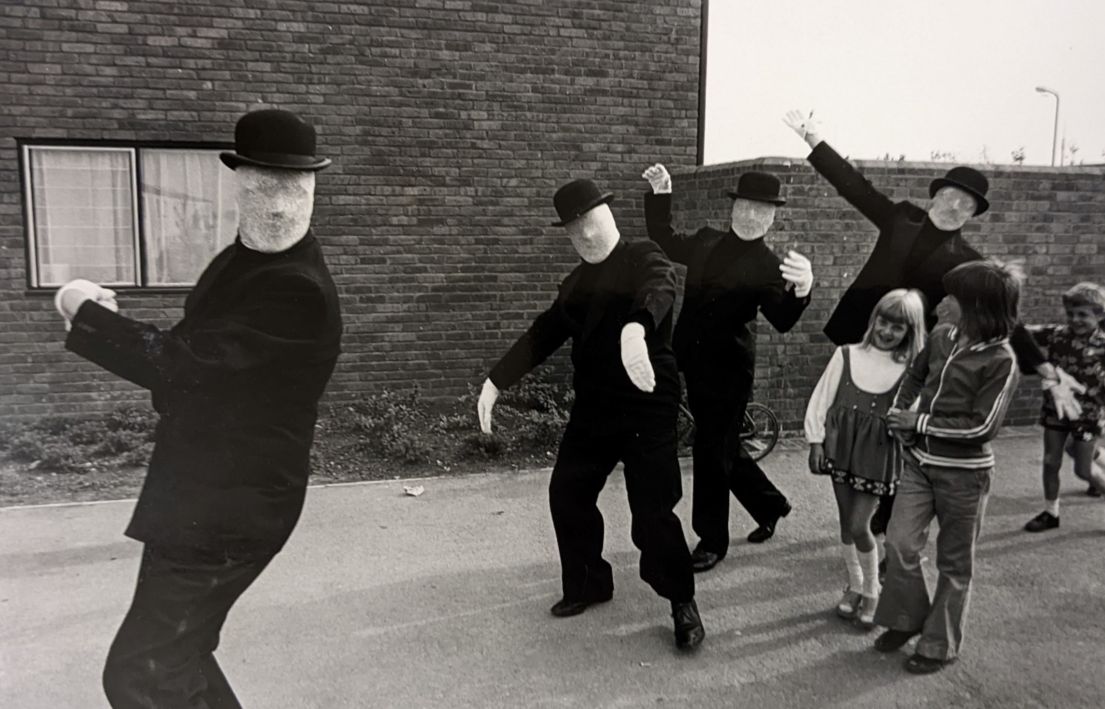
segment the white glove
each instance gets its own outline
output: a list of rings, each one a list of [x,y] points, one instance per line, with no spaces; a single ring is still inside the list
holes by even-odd
[[[817,123],[813,120],[813,112],[812,110],[807,113],[795,110],[787,111],[783,121],[787,125],[812,148],[816,146],[821,141],[820,132],[820,128]]]
[[[648,180],[652,189],[654,194],[670,194],[672,191],[672,185],[670,175],[664,166],[659,163],[657,163],[646,169],[642,175],[644,179]]]
[[[84,279],[75,279],[59,288],[55,296],[54,303],[57,310],[66,321],[66,329],[70,330],[72,319],[86,300],[92,300],[114,312],[118,312],[118,305],[114,298],[116,294],[113,290],[105,288]]]
[[[1076,420],[1082,415],[1082,406],[1076,399],[1075,394],[1083,394],[1086,390],[1086,386],[1060,368],[1056,366],[1055,370],[1058,378],[1057,382],[1045,383],[1045,388],[1051,394],[1057,413],[1060,418],[1071,420]]]
[[[477,404],[477,410],[480,427],[483,433],[488,434],[492,433],[492,409],[500,393],[498,389],[488,377],[484,383]]]
[[[814,281],[811,264],[807,258],[791,249],[779,267],[784,279],[793,286],[797,297],[802,298],[809,294]]]
[[[640,390],[650,394],[655,388],[655,374],[649,358],[648,348],[646,343],[644,326],[636,321],[625,325],[622,330],[620,339],[622,363],[632,383]]]

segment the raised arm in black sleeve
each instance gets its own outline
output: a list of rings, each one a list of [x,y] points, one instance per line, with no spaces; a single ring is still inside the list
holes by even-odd
[[[850,163],[823,140],[813,149],[808,158],[814,169],[833,185],[841,196],[880,229],[889,224],[893,214],[894,202],[876,188]]]
[[[696,240],[688,235],[676,233],[671,224],[671,194],[654,194],[647,191],[644,198],[646,228],[649,238],[662,248],[668,258],[675,262],[686,265],[693,253]]]

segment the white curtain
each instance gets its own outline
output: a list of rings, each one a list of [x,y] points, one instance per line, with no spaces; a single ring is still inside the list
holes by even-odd
[[[133,152],[128,149],[103,149],[36,147],[28,150],[32,203],[33,228],[38,274],[36,286],[56,286],[76,277],[107,285],[137,285],[135,262],[135,232],[132,175]]]
[[[147,285],[192,285],[212,257],[235,239],[237,225],[237,214],[234,173],[219,161],[217,150],[143,149],[141,153],[144,234],[146,238]]]

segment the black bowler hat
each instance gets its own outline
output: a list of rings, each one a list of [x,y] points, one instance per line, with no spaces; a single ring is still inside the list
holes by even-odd
[[[219,157],[231,170],[243,165],[269,168],[310,171],[320,170],[330,165],[332,160],[315,157],[316,135],[314,128],[292,112],[276,109],[264,109],[247,113],[238,120],[235,129],[235,152],[222,152]]]
[[[564,185],[554,194],[553,202],[561,221],[551,223],[552,226],[564,226],[600,204],[610,203],[614,197],[613,193],[601,191],[595,183],[587,179],[578,179]]]
[[[780,197],[780,181],[773,175],[761,172],[751,171],[740,175],[736,192],[728,192],[729,196],[734,199],[744,199],[769,203],[777,205],[785,204],[785,199]]]
[[[988,190],[988,180],[983,174],[972,168],[964,166],[957,166],[948,171],[944,177],[934,179],[930,185],[930,197],[933,197],[940,188],[946,186],[953,186],[965,191],[972,195],[977,201],[975,216],[980,215],[988,210],[989,203],[985,196]]]

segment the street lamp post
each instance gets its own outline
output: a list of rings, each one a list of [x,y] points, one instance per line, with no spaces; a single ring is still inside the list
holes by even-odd
[[[1053,134],[1053,140],[1051,165],[1055,167],[1057,137],[1058,126],[1059,118],[1059,107],[1060,99],[1059,94],[1055,91],[1045,87],[1039,86],[1034,89],[1040,93],[1053,95],[1056,100]]]

